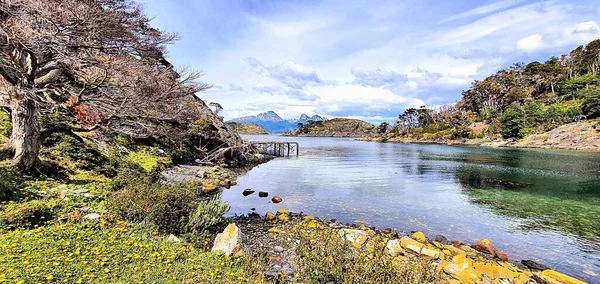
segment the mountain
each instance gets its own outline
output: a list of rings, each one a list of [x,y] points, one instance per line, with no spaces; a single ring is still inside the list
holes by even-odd
[[[319,121],[327,121],[327,119],[318,115],[315,115],[311,117],[305,114],[303,114],[297,119],[293,119],[287,120],[290,122],[297,125],[299,123],[303,123],[301,124],[305,125],[309,123],[307,122],[311,120],[316,122]]]
[[[273,111],[267,111],[269,112],[261,113],[255,116],[249,116],[238,118],[233,119],[227,122],[242,122],[253,123],[261,126],[268,131],[272,133],[282,133],[290,131],[296,129],[297,125],[285,120]]]
[[[309,120],[316,121],[325,121],[328,120],[318,115],[315,115],[311,117],[303,113],[298,119],[294,119],[286,120],[282,118],[276,113],[273,111],[266,111],[268,112],[261,113],[255,116],[249,116],[238,118],[232,119],[227,122],[242,122],[253,123],[262,126],[266,130],[272,133],[281,133],[288,132],[294,130],[298,128],[298,123],[302,123],[304,126]]]
[[[360,137],[369,136],[375,134],[377,130],[376,126],[360,120],[343,118],[334,118],[334,119],[321,122],[317,122],[289,132],[284,134],[284,136],[302,136],[325,137]]]

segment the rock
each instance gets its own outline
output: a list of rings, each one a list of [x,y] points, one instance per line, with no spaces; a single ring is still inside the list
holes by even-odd
[[[256,191],[254,191],[250,189],[246,189],[242,192],[243,196],[248,196],[254,193]]]
[[[445,245],[449,244],[449,241],[445,236],[441,235],[436,235],[433,239],[433,241],[435,241],[443,245]]]
[[[283,247],[279,246],[275,246],[274,249],[275,252],[279,252],[280,253],[284,251]]]
[[[265,216],[265,218],[267,221],[271,221],[276,219],[275,213],[274,215],[272,212],[267,212]]]
[[[386,246],[387,250],[390,255],[395,256],[400,255],[405,253],[405,252],[400,243],[399,240],[395,239],[394,240],[390,240],[388,241]]]
[[[100,214],[96,213],[92,213],[88,214],[84,216],[83,215],[83,219],[90,220],[96,220],[100,218]]]
[[[61,200],[65,198],[65,193],[61,191],[62,192],[58,192],[56,195],[56,198]]]
[[[285,214],[282,214],[277,217],[279,221],[280,222],[284,224],[289,223],[289,215]]]
[[[424,247],[419,251],[419,254],[435,259],[440,258],[441,253],[438,251],[434,249],[431,249]]]
[[[423,232],[414,232],[410,237],[415,240],[422,243],[427,243],[427,239]]]
[[[79,189],[77,190],[73,190],[71,193],[74,195],[78,195],[86,193],[90,192],[88,191],[90,190],[83,189]]]
[[[388,234],[392,233],[392,228],[387,228],[382,231],[384,234]]]
[[[217,235],[211,252],[215,252],[219,251],[224,253],[227,255],[241,256],[245,254],[244,250],[246,242],[246,238],[238,228],[235,223],[232,223],[227,226],[223,232]]]
[[[449,251],[452,255],[462,255],[466,256],[467,253],[459,248],[456,247],[452,245],[444,245],[443,247],[444,249]]]
[[[518,275],[518,274],[504,267],[498,265],[475,262],[473,267],[482,274],[486,275],[493,280],[494,279],[512,279]]]
[[[550,268],[545,265],[538,263],[532,260],[522,260],[521,263],[530,269],[540,271],[547,270]]]
[[[289,213],[289,211],[283,208],[279,208],[277,211],[277,215],[288,215]]]
[[[179,243],[180,242],[179,237],[178,239],[175,235],[171,234],[170,234],[167,239],[167,241]]]
[[[469,283],[473,283],[478,280],[482,278],[482,275],[473,268],[472,260],[469,259],[462,255],[455,255],[450,262],[444,261],[442,265],[443,270],[454,278],[458,280],[463,281]]]
[[[458,248],[463,245],[465,244],[463,243],[462,242],[457,240],[454,240],[450,242],[450,244]]]
[[[202,189],[203,192],[211,192],[217,189],[217,186],[213,184],[203,184]]]
[[[338,232],[341,237],[347,241],[351,242],[354,247],[359,248],[365,243],[368,237],[368,233],[366,231],[354,229],[342,229],[338,231]]]
[[[540,273],[538,272],[540,274],[548,277],[557,281],[561,283],[568,284],[583,284],[587,283],[577,279],[559,272],[550,269],[546,269],[548,270],[545,270]]]
[[[274,196],[271,200],[272,200],[272,202],[276,204],[282,202],[282,198],[278,196]]]
[[[508,257],[506,253],[500,250],[496,249],[494,249],[495,257],[503,261],[508,261]]]
[[[259,197],[263,198],[268,197],[268,192],[259,191],[261,192],[258,193]]]
[[[206,174],[204,173],[207,173],[203,170],[199,171],[198,171],[195,176],[198,178],[205,178]]]
[[[489,255],[495,256],[495,250],[493,246],[489,240],[487,239],[483,239],[472,244],[471,247],[476,250],[484,253],[491,254]]]

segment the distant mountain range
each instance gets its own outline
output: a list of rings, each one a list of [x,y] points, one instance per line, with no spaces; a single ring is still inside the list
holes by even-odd
[[[264,128],[268,131],[272,133],[282,133],[297,129],[299,123],[307,124],[309,120],[316,121],[326,121],[327,119],[317,115],[311,117],[303,113],[298,119],[294,119],[286,120],[282,118],[276,113],[273,111],[269,111],[264,113],[261,113],[255,116],[249,116],[238,118],[232,119],[227,122],[246,122],[258,124]]]

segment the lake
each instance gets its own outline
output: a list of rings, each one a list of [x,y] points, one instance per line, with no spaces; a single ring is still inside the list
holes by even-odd
[[[517,149],[462,146],[380,143],[356,141],[350,138],[317,138],[283,137],[271,135],[244,135],[246,141],[294,141],[300,143],[300,157],[278,158],[255,168],[237,179],[239,184],[223,192],[223,199],[231,204],[230,215],[250,213],[253,207],[259,215],[282,207],[294,212],[302,212],[322,218],[327,217],[345,223],[352,223],[358,220],[380,229],[391,228],[400,233],[421,231],[431,238],[440,233],[451,240],[460,240],[468,244],[483,238],[489,238],[496,247],[505,251],[513,263],[522,259],[533,259],[552,268],[590,282],[600,283],[600,263],[600,153],[536,149]],[[245,188],[269,192],[269,198],[259,198],[256,193],[246,197],[241,194]],[[271,204],[270,197],[275,195],[282,197],[283,203]]]

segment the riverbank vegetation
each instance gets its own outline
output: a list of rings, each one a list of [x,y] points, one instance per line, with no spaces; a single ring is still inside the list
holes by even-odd
[[[471,87],[462,93],[462,97],[456,104],[433,107],[409,108],[401,114],[393,125],[382,123],[379,133],[387,138],[404,137],[416,140],[485,139],[518,139],[534,134],[542,133],[568,123],[600,117],[600,40],[595,40],[559,57],[552,57],[545,62],[517,63],[481,80],[474,81]]]

